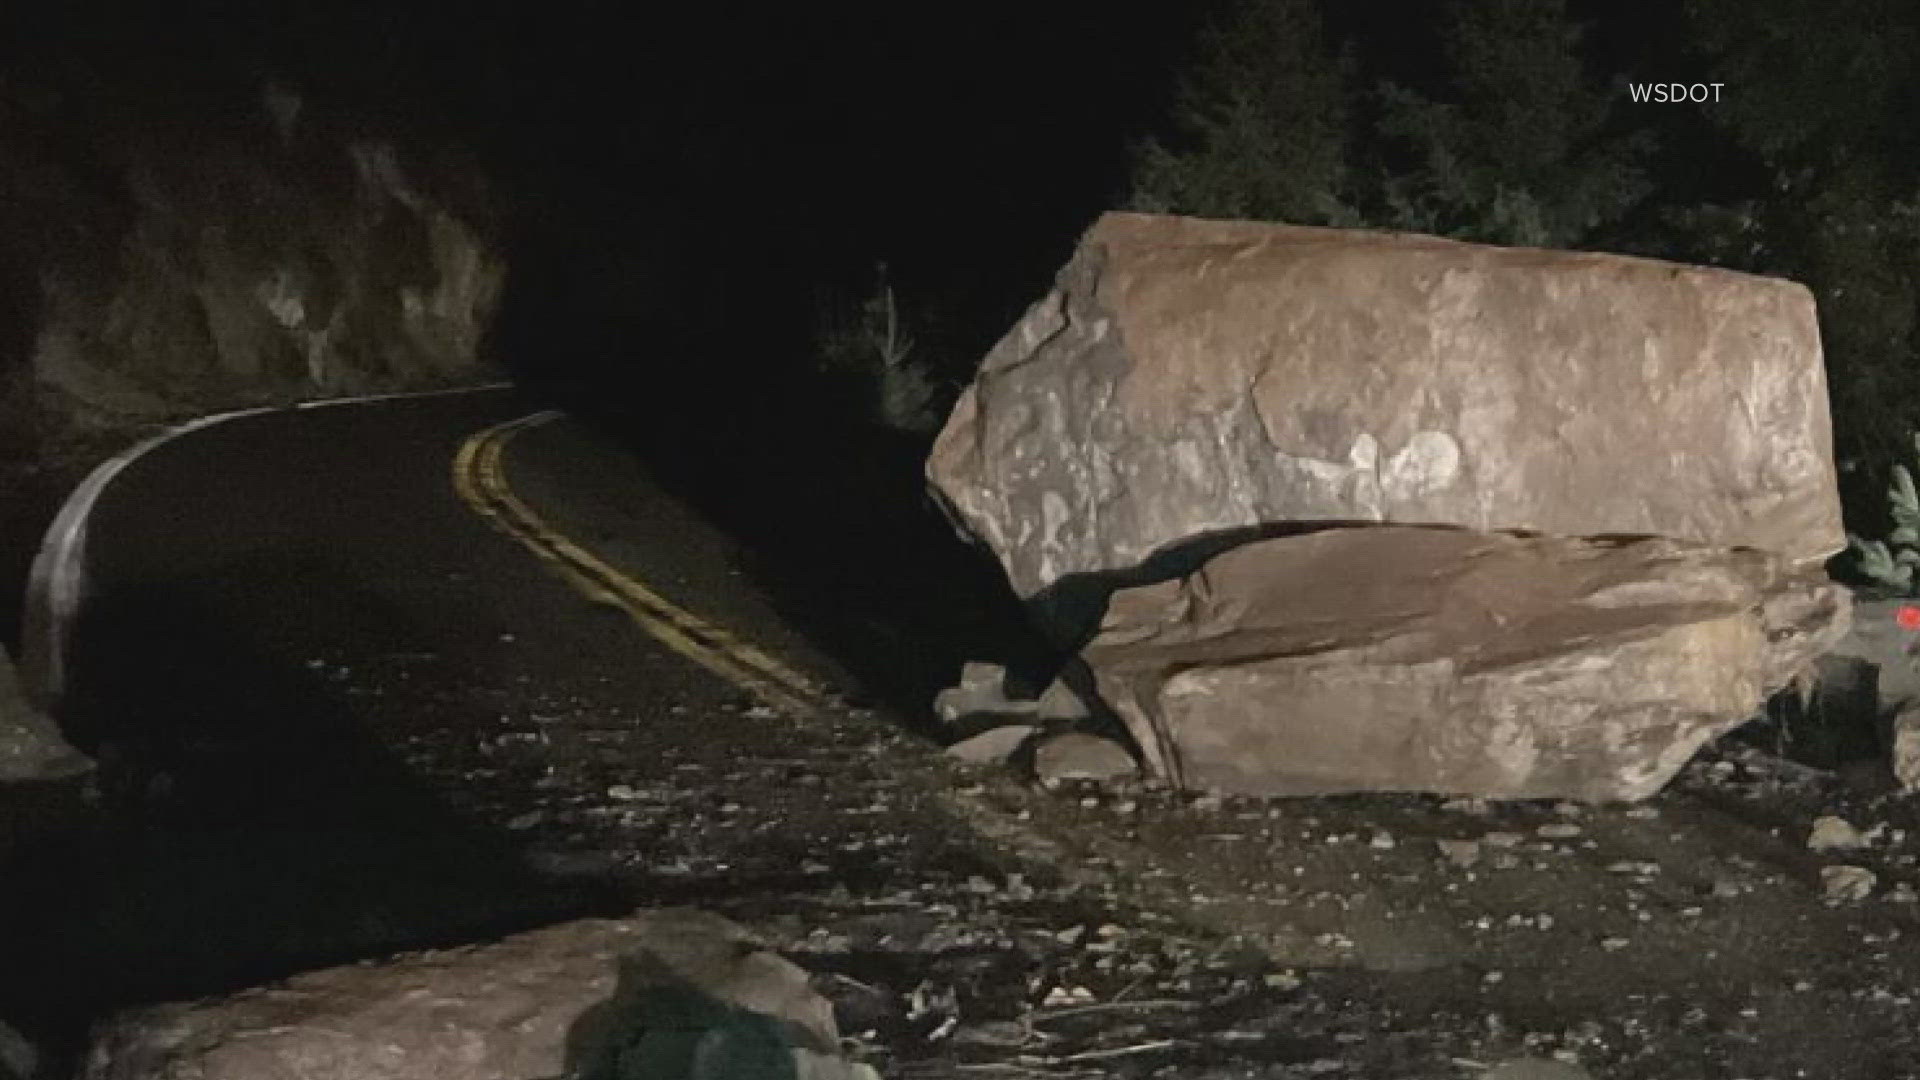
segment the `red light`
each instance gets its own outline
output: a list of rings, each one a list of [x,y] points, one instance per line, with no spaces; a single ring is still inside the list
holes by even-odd
[[[1907,630],[1920,630],[1920,608],[1913,605],[1903,605],[1897,610],[1896,621],[1900,627]]]

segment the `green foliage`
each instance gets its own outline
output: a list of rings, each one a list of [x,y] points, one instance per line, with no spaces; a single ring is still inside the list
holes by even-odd
[[[1383,227],[1497,242],[1552,246],[1573,244],[1615,221],[1650,191],[1642,165],[1652,143],[1648,133],[1610,134],[1619,96],[1590,83],[1577,50],[1582,36],[1559,0],[1456,0],[1441,27],[1447,70],[1446,99],[1429,98],[1388,78],[1367,94],[1354,54],[1327,42],[1318,6],[1310,0],[1238,0],[1200,37],[1193,64],[1180,82],[1170,141],[1148,139],[1136,148],[1130,204],[1136,210],[1312,224]]]
[[[1563,0],[1464,0],[1449,7],[1442,29],[1450,100],[1432,100],[1389,79],[1377,89],[1388,160],[1406,163],[1387,166],[1373,219],[1389,227],[1497,243],[1555,247],[1575,245],[1616,220],[1651,191],[1643,167],[1652,142],[1649,132],[1610,133],[1621,96],[1590,82],[1578,50],[1583,32],[1568,16]]]
[[[1354,71],[1352,57],[1327,49],[1317,5],[1311,0],[1242,0],[1225,19],[1213,22],[1201,33],[1193,63],[1179,84],[1171,141],[1147,139],[1135,147],[1130,207],[1136,210],[1224,218],[1273,220],[1309,224],[1350,225],[1359,222],[1341,196],[1348,177],[1346,144]]]
[[[1857,570],[1864,577],[1901,595],[1913,595],[1915,591],[1915,566],[1920,564],[1920,497],[1911,472],[1905,464],[1897,463],[1892,466],[1893,481],[1888,490],[1888,503],[1894,527],[1885,540],[1867,540],[1850,535],[1850,546],[1858,554]],[[1916,455],[1920,455],[1920,434],[1913,438]]]
[[[943,416],[944,385],[933,375],[930,365],[916,353],[919,345],[888,276],[886,263],[879,263],[872,292],[849,311],[848,305],[828,303],[822,313],[817,339],[818,364],[824,373],[850,386],[872,418],[887,428],[924,435],[936,429]]]

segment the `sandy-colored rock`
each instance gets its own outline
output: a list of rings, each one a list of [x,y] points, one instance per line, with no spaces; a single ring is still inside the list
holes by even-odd
[[[4,1022],[0,1022],[0,1080],[31,1080],[38,1075],[40,1059],[37,1049],[15,1030]]]
[[[1505,797],[1635,800],[1654,794],[1703,742],[1750,718],[1768,694],[1830,645],[1846,625],[1845,592],[1760,551],[1705,548],[1660,538],[1604,542],[1375,525],[1252,542],[1217,556],[1190,576],[1115,592],[1099,635],[1084,653],[1103,697],[1127,723],[1154,771],[1183,787],[1263,794],[1412,790]],[[1824,605],[1796,605],[1798,625],[1770,626],[1768,596],[1783,590],[1824,594]]]
[[[995,551],[1022,597],[1040,593],[1069,575],[1128,571],[1195,539],[1274,522],[1392,522],[1573,535],[1657,535],[1779,552],[1794,566],[1812,566],[1843,547],[1821,349],[1810,292],[1793,282],[1613,255],[1489,247],[1418,236],[1117,213],[1099,219],[1047,295],[990,352],[933,446],[927,473],[965,527]]]
[[[1087,705],[1063,679],[1054,679],[1036,699],[1010,697],[1007,691],[1007,672],[1002,665],[982,662],[968,662],[963,665],[960,683],[936,693],[933,710],[939,719],[950,725],[969,727],[988,719],[1021,720],[1037,723],[1068,723],[1085,719],[1091,714]]]
[[[969,661],[964,664],[959,683],[938,692],[934,700],[934,712],[944,723],[953,724],[970,715],[984,713],[1005,713],[1014,711],[1005,692],[1006,671],[1002,665],[984,662]]]
[[[971,764],[993,764],[1004,763],[1014,756],[1040,729],[1035,725],[1015,723],[992,727],[947,746],[945,752],[956,759]]]
[[[1815,819],[1810,830],[1807,847],[1811,852],[1851,849],[1867,846],[1868,842],[1862,833],[1845,819],[1835,815],[1823,815]]]
[[[1085,732],[1066,732],[1046,739],[1037,746],[1034,756],[1034,772],[1041,783],[1051,786],[1069,780],[1109,781],[1135,775],[1139,770],[1133,755],[1117,742]]]
[[[762,1062],[760,1074],[831,1080],[859,1080],[872,1072],[841,1059],[831,1005],[810,988],[805,971],[754,943],[743,929],[719,917],[687,909],[639,912],[627,919],[579,921],[513,936],[498,943],[323,970],[218,1000],[147,1008],[116,1016],[97,1028],[83,1074],[89,1080],[505,1080],[581,1075],[658,1076],[710,1080]]]
[[[1856,865],[1839,864],[1822,867],[1820,871],[1824,896],[1830,901],[1840,902],[1864,900],[1871,896],[1878,882],[1877,876],[1872,870]]]

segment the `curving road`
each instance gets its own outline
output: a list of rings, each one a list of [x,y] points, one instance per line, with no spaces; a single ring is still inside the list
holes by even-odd
[[[664,784],[695,794],[709,774],[759,756],[772,763],[730,805],[788,797],[769,777],[788,778],[807,754],[845,755],[819,741],[794,749],[797,734],[739,686],[649,635],[626,608],[592,600],[458,494],[452,464],[471,436],[532,411],[511,392],[491,392],[241,416],[160,444],[129,463],[99,495],[86,526],[87,598],[71,627],[62,723],[81,748],[101,755],[107,801],[135,826],[41,853],[0,894],[0,926],[26,930],[0,942],[0,968],[36,974],[0,991],[31,998],[12,1007],[92,1011],[108,1002],[218,990],[332,960],[473,938],[570,914],[798,875],[805,836],[846,832],[829,801],[800,788],[809,807],[765,809],[782,829],[681,833],[698,815],[670,802],[622,814],[617,835],[594,830],[609,818],[570,810],[589,793]],[[616,470],[625,504],[568,527],[640,543],[627,551],[666,605],[713,606],[730,629],[817,673],[825,668],[742,583],[731,544],[601,446],[592,458],[579,431],[561,422],[499,468],[503,482],[539,493],[595,481],[579,471]]]

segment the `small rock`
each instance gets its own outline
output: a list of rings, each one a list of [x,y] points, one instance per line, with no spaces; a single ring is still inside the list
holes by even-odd
[[[988,1047],[1019,1047],[1034,1037],[1027,1027],[1014,1021],[987,1021],[979,1024],[960,1025],[950,1036],[955,1044]]]
[[[1510,1060],[1497,1064],[1482,1075],[1482,1080],[1593,1080],[1592,1075],[1578,1066],[1551,1059],[1526,1058]]]
[[[1877,876],[1869,869],[1858,866],[1841,864],[1826,866],[1820,870],[1825,898],[1834,901],[1858,901],[1870,896],[1877,882]]]
[[[619,801],[632,801],[638,798],[639,794],[632,786],[622,783],[610,785],[606,790],[606,794],[609,798]]]
[[[1130,753],[1118,743],[1086,733],[1070,732],[1049,738],[1040,744],[1035,753],[1034,768],[1041,783],[1050,786],[1069,780],[1108,781],[1135,775],[1138,767]]]
[[[1004,763],[1039,730],[1037,726],[1029,724],[1009,724],[998,727],[994,727],[948,746],[945,750],[946,754],[965,762],[982,765]]]
[[[1377,850],[1393,850],[1396,846],[1395,838],[1389,833],[1383,831],[1374,833],[1369,843],[1370,847]]]
[[[642,1063],[681,1059],[697,1039],[705,1060],[729,1063],[737,1076],[802,1076],[817,1080],[869,1080],[871,1068],[844,1059],[832,1002],[813,989],[808,972],[756,941],[748,931],[717,916],[688,909],[643,911],[621,920],[581,920],[518,935],[498,943],[326,969],[222,998],[144,1007],[105,1018],[93,1031],[87,1075],[97,1080],[174,1076],[245,1080],[268,1076],[401,1077],[554,1076],[577,1066],[584,1075],[660,1075],[640,1070]]]
[[[1508,848],[1514,847],[1524,842],[1525,837],[1518,833],[1503,831],[1495,831],[1484,834],[1481,838],[1481,842],[1490,846]]]
[[[1568,823],[1550,823],[1542,825],[1536,829],[1536,835],[1546,839],[1569,839],[1581,836],[1583,831],[1579,825]]]
[[[1824,815],[1814,821],[1807,843],[1808,850],[1817,851],[1852,849],[1866,846],[1867,842],[1861,832],[1843,818],[1832,815]]]
[[[1443,858],[1461,868],[1470,868],[1479,862],[1481,855],[1480,842],[1473,840],[1438,839],[1436,844]]]
[[[1920,790],[1920,715],[1909,705],[1898,710],[1892,719],[1889,746],[1890,767],[1902,791]]]
[[[1624,874],[1645,877],[1657,876],[1660,872],[1660,864],[1649,861],[1621,860],[1610,864],[1605,868],[1609,873]]]

